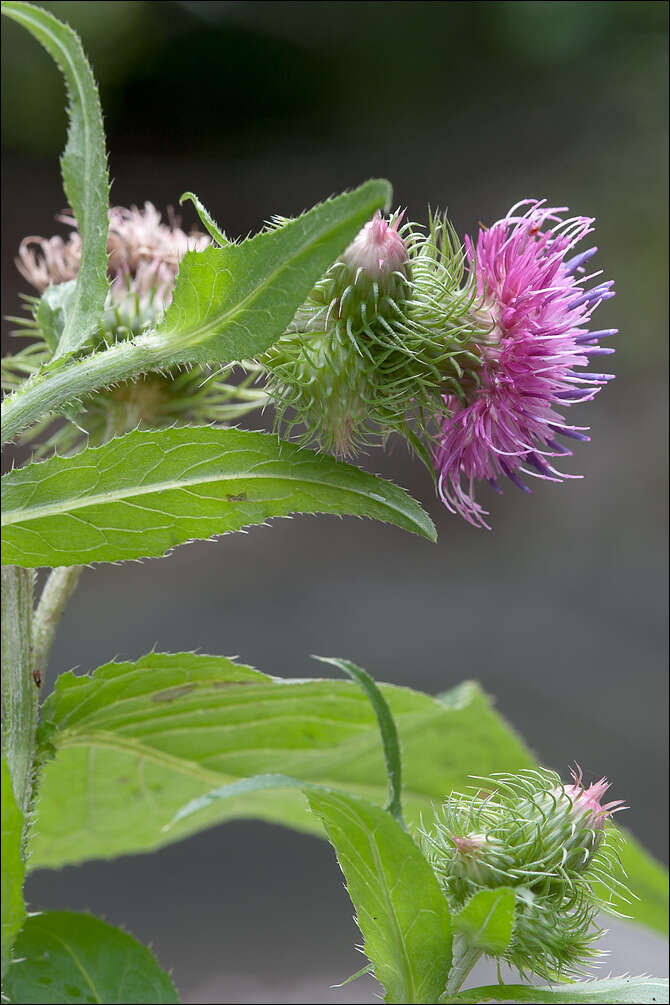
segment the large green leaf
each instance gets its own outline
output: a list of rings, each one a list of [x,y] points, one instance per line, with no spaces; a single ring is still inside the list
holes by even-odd
[[[451,926],[449,908],[431,868],[412,838],[386,810],[349,794],[311,789],[306,792],[311,809],[321,819],[345,877],[349,894],[356,910],[357,922],[364,937],[364,951],[374,966],[375,975],[385,989],[387,1003],[434,1003],[444,989],[451,964]]]
[[[3,757],[1,764],[1,885],[2,898],[1,919],[1,970],[3,977],[11,959],[14,942],[24,922],[26,915],[23,893],[23,884],[25,872],[21,851],[23,817],[16,804],[9,769]]]
[[[451,965],[451,919],[449,909],[432,869],[407,831],[387,810],[357,796],[283,775],[270,774],[256,776],[214,790],[182,807],[175,821],[199,815],[205,808],[244,794],[287,788],[299,789],[306,796],[311,810],[322,821],[346,879],[348,891],[357,913],[356,920],[364,937],[364,950],[373,965],[375,975],[385,988],[387,1003],[434,1003],[444,989]],[[353,979],[369,970],[364,968]]]
[[[606,979],[562,984],[549,988],[526,985],[506,985],[502,984],[472,988],[440,1001],[447,1003],[469,1003],[473,1005],[490,1002],[533,1003],[547,1003],[551,1005],[625,1005],[644,1005],[648,1003],[668,1003],[668,980],[644,977],[620,977]]]
[[[228,243],[222,248],[210,247],[201,252],[189,252],[182,258],[172,302],[156,331],[157,336],[172,344],[177,360],[206,362],[244,359],[262,353],[284,330],[318,279],[377,208],[390,202],[392,189],[387,181],[371,180],[352,193],[330,200],[277,228],[265,231],[239,244]]]
[[[216,656],[151,653],[135,663],[107,664],[88,678],[62,674],[44,712],[56,724],[56,759],[46,764],[40,790],[39,813],[29,864],[34,869],[151,850],[229,818],[255,817],[319,833],[317,818],[305,813],[302,799],[293,792],[265,792],[228,799],[166,832],[162,830],[182,805],[214,788],[254,774],[279,771],[346,790],[383,805],[387,797],[387,777],[377,721],[369,701],[354,684],[344,681],[279,681]],[[475,683],[466,683],[438,698],[405,688],[379,685],[397,724],[403,758],[403,810],[409,825],[416,824],[422,811],[425,818],[452,789],[462,790],[475,777],[536,766],[535,760]],[[667,873],[628,835],[621,852],[631,888],[641,900],[621,907],[638,921],[665,930]]]
[[[305,450],[265,433],[206,427],[188,427],[132,432],[98,448],[90,448],[70,457],[56,457],[12,471],[3,477],[2,563],[29,567],[62,566],[163,555],[174,546],[192,539],[207,538],[294,513],[353,514],[390,522],[434,540],[434,526],[420,506],[399,487],[328,456]]]
[[[513,932],[515,903],[516,896],[513,889],[504,887],[491,890],[482,890],[473,896],[461,910],[453,916],[453,933],[462,936],[469,946],[489,955],[502,956],[510,944]]]
[[[64,76],[67,91],[69,124],[67,142],[61,161],[61,166],[66,197],[75,214],[82,239],[81,265],[72,293],[64,305],[64,324],[56,350],[57,356],[72,352],[84,344],[96,329],[103,311],[108,289],[107,266],[107,248],[109,185],[103,123],[97,87],[90,67],[76,33],[49,13],[30,4],[8,0],[2,4],[2,12],[31,32],[58,64]]]
[[[162,828],[186,802],[216,787],[254,774],[279,771],[326,785],[338,786],[382,804],[387,796],[387,778],[377,722],[369,701],[354,683],[336,680],[280,681],[217,656],[151,653],[134,663],[109,663],[89,677],[62,674],[43,712],[59,728],[52,738],[58,755],[45,766],[40,790],[39,815],[32,842],[31,867],[51,866],[150,850],[228,818],[255,817],[320,832],[317,820],[305,812],[301,798],[294,793],[270,792],[230,799],[164,833]],[[485,775],[494,766],[511,769],[533,766],[533,758],[491,708],[488,700],[475,684],[460,688],[449,706],[423,693],[388,685],[379,685],[397,723],[403,755],[403,801],[406,818],[413,824],[451,789],[468,784],[467,773]]]
[[[80,1005],[85,1002],[137,1005],[141,1003],[176,1003],[178,999],[170,978],[162,971],[151,952],[126,933],[90,915],[63,911],[34,915],[29,918],[17,942],[16,951],[21,960],[13,964],[8,973],[4,990],[10,1002],[63,1005]]]
[[[49,414],[61,414],[70,404],[103,387],[153,371],[162,371],[178,363],[208,362],[219,364],[247,359],[266,350],[283,332],[312,287],[376,210],[391,201],[391,186],[384,180],[371,180],[353,191],[328,200],[280,228],[268,230],[238,244],[188,253],[182,260],[172,304],[158,329],[73,361],[57,360],[3,401],[1,442],[10,440],[28,426]]]

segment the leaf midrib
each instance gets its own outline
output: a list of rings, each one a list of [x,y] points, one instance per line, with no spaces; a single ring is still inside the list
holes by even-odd
[[[85,495],[77,499],[64,497],[61,502],[42,506],[27,506],[3,512],[1,526],[8,526],[25,523],[54,516],[62,516],[73,511],[99,505],[108,505],[140,496],[176,490],[186,490],[192,486],[230,481],[264,480],[290,484],[304,484],[341,493],[350,493],[359,497],[369,498],[369,491],[352,486],[343,487],[335,482],[312,477],[246,472],[238,472],[230,474],[212,474],[182,479],[173,479],[117,490],[111,490],[100,493]],[[412,516],[389,499],[375,500],[375,502],[403,515],[415,525],[419,526]],[[271,500],[244,500],[253,504]],[[217,500],[223,504],[234,505],[225,500]],[[278,463],[274,458],[269,462]],[[200,517],[187,517],[192,520]]]

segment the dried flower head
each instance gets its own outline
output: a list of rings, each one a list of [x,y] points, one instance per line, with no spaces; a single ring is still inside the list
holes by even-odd
[[[188,420],[198,422],[228,422],[266,403],[266,393],[250,386],[260,369],[249,365],[241,383],[231,382],[232,365],[214,372],[201,366],[142,376],[90,395],[79,410],[71,408],[67,420],[37,447],[37,456],[56,450],[64,454],[75,449],[85,436],[92,446],[138,426],[153,428]],[[211,243],[209,237],[196,231],[188,235],[174,216],[165,224],[155,207],[147,201],[143,209],[116,207],[109,210],[108,256],[109,294],[99,330],[89,348],[133,338],[156,323],[170,302],[181,259],[188,250],[201,251]],[[2,359],[3,389],[12,390],[51,358],[67,287],[76,279],[81,262],[81,239],[74,217],[66,213],[58,219],[72,228],[68,237],[29,237],[22,241],[16,261],[18,270],[42,297],[26,297],[33,317],[12,319],[22,327],[19,333],[35,339],[26,349]],[[25,443],[35,441],[51,424],[50,418],[30,429],[24,436]]]
[[[112,295],[116,302],[125,301],[132,286],[132,295],[165,308],[169,302],[181,258],[189,250],[202,250],[209,245],[210,239],[202,233],[194,232],[189,235],[182,230],[178,219],[172,217],[169,224],[163,223],[161,215],[151,202],[145,202],[144,209],[115,207],[109,209],[108,256],[108,270],[112,285]],[[57,235],[49,238],[27,237],[21,242],[15,264],[21,274],[41,295],[49,285],[58,285],[76,278],[81,262],[81,238],[74,215],[67,212],[56,219],[72,229],[66,239]]]
[[[558,409],[592,399],[611,375],[581,371],[590,358],[615,351],[599,346],[599,339],[615,334],[615,330],[590,331],[589,324],[597,306],[614,295],[611,280],[586,287],[599,272],[585,277],[585,264],[596,251],[595,247],[569,257],[575,246],[593,231],[593,220],[585,217],[562,218],[566,210],[546,207],[543,202],[528,199],[512,208],[506,216],[489,228],[481,228],[475,244],[467,238],[467,258],[479,298],[473,312],[486,335],[476,342],[482,365],[475,382],[462,384],[464,395],[445,393],[438,419],[439,430],[433,457],[440,494],[450,511],[459,513],[471,524],[487,527],[486,512],[475,498],[475,482],[485,479],[500,493],[499,477],[504,475],[524,491],[531,491],[518,475],[522,474],[555,481],[576,476],[560,474],[549,460],[572,452],[556,440],[557,435],[587,441],[582,428],[568,425]]]

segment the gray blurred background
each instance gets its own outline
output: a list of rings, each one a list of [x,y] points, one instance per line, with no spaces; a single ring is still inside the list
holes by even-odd
[[[287,676],[323,675],[308,656],[315,652],[352,658],[380,679],[438,692],[465,678],[478,678],[545,764],[563,772],[577,760],[590,780],[606,774],[631,807],[625,822],[652,852],[666,856],[666,729],[667,3],[632,3],[300,3],[96,2],[42,4],[79,30],[100,83],[116,204],[176,205],[183,190],[194,190],[229,233],[245,235],[275,212],[291,215],[374,174],[389,177],[411,218],[424,220],[427,206],[447,208],[460,234],[497,219],[520,197],[538,196],[598,219],[598,266],[616,280],[617,298],[599,309],[598,326],[621,328],[612,365],[617,377],[594,404],[573,409],[569,418],[592,427],[592,444],[578,447],[565,468],[586,477],[559,486],[534,482],[530,498],[510,486],[502,499],[482,490],[493,516],[493,532],[476,531],[441,508],[425,471],[398,446],[386,455],[373,450],[362,463],[404,485],[425,504],[439,528],[437,546],[370,522],[304,518],[178,550],[168,559],[86,571],[61,625],[50,673],[138,656],[154,646],[232,654],[266,671]],[[35,874],[27,889],[34,907],[89,908],[152,944],[188,1002],[368,1001],[374,989],[326,990],[361,966],[351,908],[328,845],[269,825],[240,822],[216,829],[156,854]],[[22,235],[55,233],[54,215],[65,206],[56,162],[65,134],[62,83],[47,55],[13,23],[3,33],[3,311],[17,314],[22,286],[12,261]],[[614,940],[613,971],[665,971],[661,939]],[[269,415],[247,422],[256,428],[272,423]]]

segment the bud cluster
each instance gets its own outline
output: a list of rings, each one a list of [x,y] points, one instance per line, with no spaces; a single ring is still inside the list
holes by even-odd
[[[471,796],[453,792],[428,828],[421,828],[420,841],[452,909],[459,910],[480,890],[511,886],[516,892],[514,935],[504,958],[523,973],[528,971],[549,979],[576,973],[597,954],[593,944],[601,933],[594,919],[598,911],[617,913],[613,905],[615,892],[621,900],[626,894],[617,848],[617,833],[605,823],[612,813],[624,808],[619,800],[603,805],[600,800],[608,787],[605,779],[584,789],[579,770],[573,775],[573,784],[564,786],[556,773],[540,770],[497,775],[481,780],[486,788]]]
[[[472,285],[463,285],[464,255],[445,219],[433,219],[426,236],[402,220],[400,212],[387,221],[378,214],[364,228],[312,291],[282,339],[260,361],[268,370],[268,389],[274,400],[279,424],[304,427],[303,442],[314,442],[340,455],[347,455],[379,436],[383,440],[392,432],[399,432],[416,445],[411,421],[439,407],[439,394],[447,387],[455,394],[466,367],[479,366],[480,358],[466,347],[477,327],[469,312],[477,292]]]

